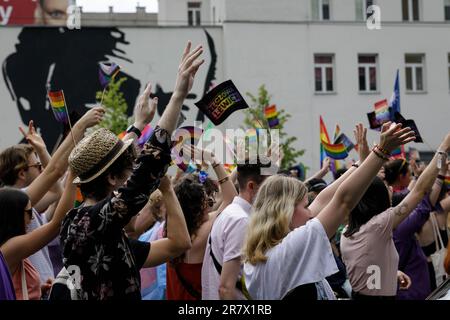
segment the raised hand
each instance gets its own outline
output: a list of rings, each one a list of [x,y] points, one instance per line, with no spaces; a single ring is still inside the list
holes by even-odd
[[[360,159],[361,163],[362,162],[366,159],[370,152],[366,136],[367,134],[367,128],[364,127],[363,124],[360,123],[355,126],[354,134],[356,142],[358,146],[358,151]]]
[[[202,166],[207,166],[215,162],[215,158],[213,153],[207,150],[201,149],[192,145],[184,145],[183,148],[183,154],[185,155],[189,155],[189,156],[194,162],[198,164],[202,164]]]
[[[19,127],[19,129],[22,134],[29,144],[37,151],[42,151],[46,150],[46,146],[44,141],[42,138],[36,131],[33,120],[32,119],[29,123],[28,128],[28,132],[24,132],[26,131],[21,127]]]
[[[157,188],[163,193],[165,193],[171,190],[172,187],[171,180],[167,175],[162,178],[161,178],[159,187]]]
[[[83,116],[77,123],[78,124],[82,125],[84,129],[90,128],[100,123],[103,119],[103,117],[105,113],[105,109],[101,106],[97,106],[86,112]]]
[[[402,129],[402,124],[396,124],[391,122],[387,122],[382,126],[380,138],[379,147],[389,152],[389,153],[396,149],[402,145],[410,142],[415,140],[415,136],[413,131],[408,127]]]
[[[195,75],[199,68],[204,62],[204,59],[198,60],[198,59],[203,52],[203,49],[201,45],[197,46],[191,53],[191,42],[189,41],[183,53],[180,65],[179,64],[178,72],[174,92],[174,94],[180,96],[184,99],[192,88],[194,81]]]
[[[152,99],[150,97],[152,86],[149,82],[144,91],[139,97],[135,106],[134,111],[135,121],[135,125],[138,129],[143,130],[147,124],[149,124],[153,119],[155,115],[158,102],[158,98],[156,97]]]
[[[323,162],[322,164],[322,168],[320,168],[324,171],[328,172],[330,169],[330,165],[331,161],[329,157],[326,157]]]

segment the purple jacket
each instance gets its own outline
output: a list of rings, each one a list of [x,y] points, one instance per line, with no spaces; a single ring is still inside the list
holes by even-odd
[[[3,300],[16,300],[15,292],[9,270],[5,260],[1,252],[0,253],[0,301]]]
[[[397,295],[397,299],[402,300],[423,300],[431,293],[431,289],[429,275],[427,260],[414,234],[420,231],[422,227],[429,218],[433,208],[427,195],[418,205],[408,217],[394,230],[393,236],[395,245],[399,255],[399,270],[405,273],[411,278],[412,284],[408,290],[398,290]]]

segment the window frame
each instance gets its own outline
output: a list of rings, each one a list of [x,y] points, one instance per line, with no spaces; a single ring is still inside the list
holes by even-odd
[[[337,90],[336,89],[336,80],[335,53],[314,53],[313,58],[313,71],[314,89],[314,93],[318,95],[336,94]],[[321,69],[321,82],[322,90],[318,91],[316,87],[316,71],[317,67]],[[326,76],[327,68],[331,68],[332,74],[331,82],[332,86],[332,90],[330,91],[327,90],[327,78]],[[320,57],[323,56],[331,57],[331,63],[316,63],[316,57]]]
[[[422,19],[422,2],[421,0],[402,0],[402,21],[405,22],[414,22],[421,21]],[[414,1],[417,1],[418,18],[416,21],[414,18],[414,12],[413,7]],[[404,9],[403,7],[404,1],[406,1],[406,2],[408,6],[408,16],[406,20],[404,16],[403,17],[404,11],[403,13]]]
[[[357,53],[357,64],[358,86],[358,94],[379,94],[379,57],[378,53]],[[364,72],[365,82],[366,89],[361,91],[359,78],[360,76],[359,71],[360,68],[364,68]],[[370,81],[370,68],[375,68],[375,75],[376,79],[375,82],[375,90],[371,90],[370,87],[371,82]],[[360,62],[360,57],[374,57],[376,62]]]
[[[201,2],[189,1],[187,4],[188,26],[200,26],[201,24]]]
[[[423,53],[405,53],[405,92],[411,94],[426,93],[426,55]],[[422,69],[422,90],[417,90],[417,71],[418,67]],[[421,63],[413,62],[406,62],[407,56],[421,56]],[[407,87],[408,83],[407,70],[409,67],[411,70],[411,80],[412,88],[410,89]]]

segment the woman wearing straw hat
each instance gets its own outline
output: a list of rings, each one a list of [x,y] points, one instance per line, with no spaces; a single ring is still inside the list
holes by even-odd
[[[69,160],[71,169],[77,176],[73,183],[79,184],[86,201],[82,206],[69,212],[63,224],[61,239],[63,247],[63,262],[66,269],[72,266],[79,268],[79,277],[80,283],[79,298],[100,300],[111,299],[141,299],[139,268],[155,266],[181,254],[191,246],[189,235],[181,209],[169,180],[164,176],[171,160],[170,153],[171,142],[170,137],[176,126],[183,102],[192,87],[195,75],[203,60],[198,59],[203,51],[201,45],[192,51],[190,41],[184,52],[179,68],[174,92],[150,139],[134,165],[134,154],[131,140],[120,140],[112,133],[105,129],[99,129],[79,143],[72,153]],[[123,229],[147,202],[150,194],[159,186],[167,211],[167,238],[156,241],[150,244],[134,241],[132,250]],[[136,121],[131,131],[139,133],[147,123],[139,116],[139,104],[144,114],[153,116],[156,99],[152,100],[151,107],[148,107],[149,87],[138,102]]]

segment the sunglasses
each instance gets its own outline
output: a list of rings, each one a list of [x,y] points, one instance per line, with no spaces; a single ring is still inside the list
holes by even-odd
[[[42,171],[42,167],[43,167],[41,163],[39,162],[36,163],[31,165],[26,166],[29,168],[34,167],[35,167],[40,171]]]

